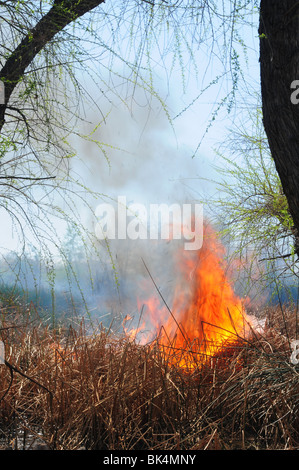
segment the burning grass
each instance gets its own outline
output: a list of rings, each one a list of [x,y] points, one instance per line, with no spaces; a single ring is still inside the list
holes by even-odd
[[[161,346],[158,339],[146,345],[140,345],[127,336],[118,336],[99,327],[93,334],[87,334],[84,321],[77,326],[54,330],[42,324],[29,308],[27,315],[17,310],[3,318],[1,334],[6,347],[6,365],[0,365],[0,425],[2,448],[29,449],[38,441],[43,441],[48,448],[57,450],[92,449],[124,450],[169,449],[299,449],[299,396],[298,367],[291,364],[289,338],[294,338],[295,314],[292,309],[284,309],[284,323],[279,308],[263,312],[267,319],[263,334],[253,334],[245,340],[237,337],[214,355],[196,357],[196,365],[189,370],[179,366],[171,355],[187,354],[178,348]],[[281,331],[282,322],[285,329]]]

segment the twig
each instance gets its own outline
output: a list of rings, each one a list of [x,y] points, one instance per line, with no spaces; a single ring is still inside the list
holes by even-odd
[[[4,360],[5,365],[10,369],[11,376],[11,380],[10,387],[11,385],[13,376],[13,372],[15,372],[19,374],[25,378],[29,380],[37,385],[42,388],[49,393],[50,397],[50,407],[52,408],[53,395],[51,391],[48,388],[37,381],[23,372],[15,366],[10,363],[6,360]],[[4,393],[6,394],[8,390]]]
[[[11,367],[10,370],[10,376],[11,374],[10,382],[8,387],[0,399],[0,403],[3,400],[9,391],[12,385],[13,381],[13,371]]]
[[[178,328],[188,345],[189,343],[189,341],[186,337],[180,325],[176,319],[168,305],[161,292],[153,278],[145,262],[142,257],[142,259],[143,263],[153,283],[165,305],[171,316],[175,322]]]
[[[285,258],[289,257],[293,255],[293,253],[288,253],[290,254],[281,255],[273,257],[265,258],[260,259],[259,262],[267,260],[273,260],[278,259]]]
[[[0,176],[0,180],[5,180],[9,179],[18,180],[22,180],[39,181],[53,179],[57,178],[55,177],[57,176],[39,177],[31,177],[21,176],[7,175],[5,176]]]

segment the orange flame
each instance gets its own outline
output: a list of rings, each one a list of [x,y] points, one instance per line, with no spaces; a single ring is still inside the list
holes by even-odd
[[[244,337],[245,331],[250,323],[245,311],[242,300],[235,294],[228,277],[226,264],[224,260],[225,251],[211,227],[206,225],[204,229],[204,240],[202,248],[197,251],[180,250],[177,255],[177,274],[179,274],[175,289],[171,309],[159,294],[139,302],[139,308],[143,306],[145,320],[139,327],[129,331],[130,337],[135,338],[140,333],[142,343],[149,341],[153,332],[158,339],[159,348],[163,351],[170,363],[176,364],[186,369],[193,369],[208,356],[214,356],[227,345],[237,341],[239,336]],[[147,326],[149,333],[144,330]]]

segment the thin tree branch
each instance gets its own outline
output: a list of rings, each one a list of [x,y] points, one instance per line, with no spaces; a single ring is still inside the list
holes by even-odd
[[[5,85],[5,104],[0,105],[0,133],[4,123],[4,117],[8,102],[15,88],[23,76],[27,68],[42,49],[52,40],[54,36],[79,17],[103,3],[105,0],[55,0],[53,5],[46,15],[41,18],[34,28],[29,31],[21,42],[7,60],[0,73],[0,79]]]
[[[289,254],[275,256],[273,257],[268,257],[260,259],[259,258],[259,262],[264,261],[280,259],[291,257],[294,254],[292,253],[287,253]]]
[[[46,180],[55,179],[56,177],[57,176],[39,177],[32,177],[18,176],[10,175],[6,175],[4,176],[0,176],[0,180],[5,180],[9,179],[18,180],[23,180],[38,181],[42,181]]]

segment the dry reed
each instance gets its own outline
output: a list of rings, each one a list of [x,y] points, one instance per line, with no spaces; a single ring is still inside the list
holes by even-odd
[[[281,331],[280,310],[273,308],[263,313],[268,317],[263,335],[253,334],[249,340],[238,340],[215,357],[197,362],[197,366],[188,371],[170,364],[157,342],[142,347],[125,336],[117,336],[99,326],[91,335],[83,321],[76,327],[72,326],[54,329],[43,324],[36,316],[33,308],[28,308],[26,314],[18,307],[2,316],[1,336],[6,348],[6,364],[0,366],[0,428],[2,448],[29,449],[37,442],[44,442],[48,449],[59,450],[91,449],[122,450],[249,449],[299,449],[298,407],[299,403],[298,367],[290,362],[290,337],[295,338],[294,312],[290,309],[284,310],[284,331]]]

